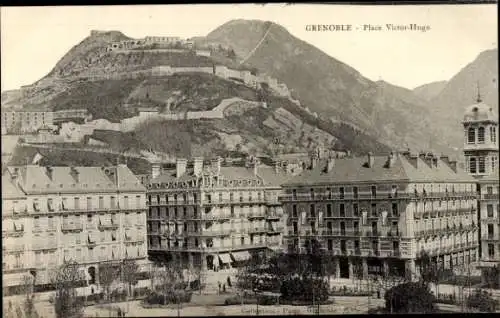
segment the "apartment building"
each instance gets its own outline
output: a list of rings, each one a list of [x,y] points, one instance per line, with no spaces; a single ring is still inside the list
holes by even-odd
[[[257,161],[248,162],[243,166],[225,166],[221,158],[213,159],[205,165],[203,158],[195,158],[189,166],[187,159],[177,159],[175,169],[161,169],[159,164],[153,164],[152,180],[148,186],[148,195],[149,213],[148,218],[149,254],[176,262],[185,267],[193,266],[211,270],[224,267],[237,266],[251,257],[251,252],[273,248],[278,248],[282,245],[283,215],[280,204],[277,199],[281,190],[280,185],[289,175],[282,173],[276,169],[259,165]]]
[[[308,240],[316,239],[335,264],[335,276],[345,278],[370,274],[379,275],[389,272],[399,275],[417,274],[420,250],[427,251],[435,262],[446,268],[464,265],[476,260],[478,244],[475,183],[473,178],[458,169],[455,161],[429,154],[412,155],[409,151],[400,154],[393,152],[388,156],[375,156],[371,154],[365,157],[320,160],[317,156],[312,158],[309,167],[298,176],[283,185],[284,195],[281,199],[287,220],[288,229],[285,243],[290,252],[303,252]]]
[[[143,272],[147,262],[146,229],[146,189],[124,164],[110,167],[43,167],[31,165],[17,167],[8,167],[2,178],[2,220],[3,247],[4,258],[3,267],[4,287],[12,288],[19,284],[23,276],[35,276],[37,286],[50,284],[52,272],[65,262],[74,261],[81,264],[82,286],[99,287],[98,277],[99,265],[105,262],[118,264],[122,259],[135,259]]]
[[[35,132],[42,127],[47,126],[53,125],[54,119],[54,113],[50,111],[32,111],[25,110],[21,111],[1,111],[1,118],[2,134],[12,134],[31,133]]]
[[[479,267],[485,270],[492,267],[500,265],[500,226],[499,203],[499,177],[498,160],[499,156],[498,131],[498,120],[492,108],[486,104],[482,102],[479,95],[476,102],[465,110],[463,122],[464,132],[464,153],[466,165],[466,170],[471,176],[475,178],[477,183],[479,220],[480,226],[480,262]],[[486,275],[483,275],[483,280],[487,280]]]

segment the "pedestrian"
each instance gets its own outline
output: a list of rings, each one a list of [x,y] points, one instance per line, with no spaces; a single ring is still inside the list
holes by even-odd
[[[220,295],[221,289],[221,284],[219,280],[218,283],[218,291]]]
[[[226,293],[226,286],[227,285],[223,284],[223,293]]]
[[[230,276],[229,277],[228,275],[227,280],[228,287],[232,287]]]

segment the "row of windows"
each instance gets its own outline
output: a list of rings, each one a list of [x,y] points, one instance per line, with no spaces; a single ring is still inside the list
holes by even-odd
[[[467,141],[469,144],[474,143],[476,143],[476,128],[472,127],[470,127],[467,132]],[[485,143],[485,129],[484,127],[480,127],[478,128],[477,129],[477,142],[480,143]],[[496,141],[496,127],[492,126],[490,126],[490,138],[491,142],[495,143]]]
[[[341,198],[343,198],[346,192],[346,188],[342,187],[338,187],[338,194],[339,194]],[[377,186],[371,186],[371,195],[374,197],[378,196],[377,195]],[[352,192],[355,198],[356,197],[357,197],[359,193],[359,190],[357,186],[353,186],[355,187],[352,187]],[[312,199],[315,195],[315,189],[311,188],[309,192],[309,193]],[[333,190],[330,188],[326,188],[326,193],[331,196],[333,195]],[[392,188],[392,192],[397,192],[397,185],[392,185],[391,190]],[[297,190],[293,188],[292,193],[294,199],[297,195]]]
[[[314,218],[318,215],[316,212],[317,208],[315,204],[310,204],[309,209],[309,217]],[[398,216],[399,214],[398,207],[398,203],[392,203],[391,210],[392,216]],[[352,203],[352,216],[359,216],[359,205],[356,203]],[[342,217],[346,216],[346,211],[345,204],[341,203],[339,206],[339,216]],[[376,202],[371,205],[371,216],[378,216],[377,206]],[[332,217],[332,204],[326,204],[326,217]],[[292,207],[292,217],[298,217],[298,212],[296,203]]]
[[[482,156],[478,156],[480,157],[467,157],[468,161],[468,172],[473,173],[486,173],[486,157]],[[491,172],[496,172],[497,168],[497,157],[493,155],[490,159],[491,167]]]
[[[341,240],[340,243],[340,248],[342,252],[347,251],[347,247],[348,243],[352,243],[351,242],[347,240]],[[371,249],[375,250],[379,250],[380,249],[380,245],[378,240],[375,240],[371,241]],[[326,239],[327,246],[327,250],[331,251],[332,249],[333,251],[334,240],[332,239],[328,239],[327,241]],[[355,240],[353,241],[354,248],[355,250],[359,250],[361,249],[361,245],[359,240]],[[399,250],[400,246],[398,241],[394,241],[393,240],[392,245],[393,250]],[[292,247],[298,247],[299,245],[299,241],[298,239],[294,239],[292,245]],[[302,247],[307,247],[310,241],[306,240],[302,242]]]
[[[360,227],[359,222],[355,221],[352,223],[352,227],[351,229],[356,232],[360,230]],[[344,222],[340,222],[339,224],[339,228],[341,232],[345,232],[346,230],[346,223]],[[371,226],[373,232],[377,232],[378,230],[378,222],[373,222],[372,221]],[[297,234],[298,232],[298,222],[293,222],[293,234]],[[393,231],[398,229],[398,223],[399,222],[395,221],[391,223]],[[312,220],[309,224],[313,232],[316,228],[316,222]],[[329,230],[333,230],[333,222],[327,222],[327,229]]]
[[[73,205],[73,209],[82,209],[80,197],[74,197],[72,201]],[[69,203],[69,198],[62,198],[61,206],[62,210],[66,210],[71,209]],[[55,211],[54,199],[48,197],[47,202],[47,207],[49,211]],[[112,196],[110,198],[110,208],[118,208],[118,201],[116,197]],[[93,201],[94,201],[92,197],[86,197],[86,209],[93,209]],[[36,212],[41,210],[40,203],[38,199],[33,200],[33,207]],[[129,208],[130,201],[128,196],[123,196],[123,208]],[[105,208],[104,197],[98,197],[98,208]],[[141,207],[141,196],[137,195],[135,199],[135,207]]]
[[[211,203],[213,198],[211,194],[206,194],[205,196],[205,200],[209,203]],[[188,202],[188,195],[186,194],[182,194],[182,201],[180,202]],[[195,202],[199,199],[196,193],[192,193],[192,200]],[[230,191],[229,195],[229,199],[230,201],[234,201],[234,193]],[[223,194],[221,191],[218,195],[219,202],[223,202]],[[261,192],[257,192],[257,201],[260,201],[262,198],[262,194]],[[239,201],[242,202],[244,201],[243,193],[239,192]],[[177,203],[178,201],[178,195],[174,193],[173,198],[173,202]],[[253,200],[252,192],[248,193],[248,200],[251,201]],[[169,201],[169,196],[165,194],[164,198],[164,202],[168,203]],[[161,202],[161,200],[162,196],[158,195],[156,195],[156,200],[157,202]],[[150,194],[148,197],[148,200],[151,204],[153,198]]]

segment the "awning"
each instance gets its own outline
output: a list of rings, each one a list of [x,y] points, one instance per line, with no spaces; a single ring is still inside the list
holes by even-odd
[[[242,251],[238,252],[235,252],[231,253],[232,256],[235,261],[245,261],[250,259],[251,257],[250,253],[247,251]]]
[[[17,231],[23,231],[24,229],[24,225],[22,224],[18,221],[17,222],[15,221],[13,222],[14,226],[14,230]]]
[[[17,286],[22,285],[24,284],[24,280],[23,277],[29,275],[25,273],[17,273],[15,274],[4,274],[2,280],[4,288],[5,287]]]
[[[231,263],[231,259],[229,254],[227,253],[223,253],[225,254],[219,254],[219,258],[221,263],[223,264],[227,264]]]
[[[94,233],[89,233],[88,235],[88,239],[89,243],[96,243],[97,241],[97,235]]]
[[[35,202],[37,201],[33,202],[33,207],[35,211],[39,211],[40,210],[39,203],[40,202]]]
[[[110,226],[111,224],[111,220],[107,217],[103,216],[99,218],[100,225],[105,226]]]
[[[132,231],[128,230],[125,230],[125,240],[131,240],[132,238]]]
[[[48,206],[49,211],[53,211],[54,210],[53,206],[53,202],[52,200],[48,200],[47,204]]]

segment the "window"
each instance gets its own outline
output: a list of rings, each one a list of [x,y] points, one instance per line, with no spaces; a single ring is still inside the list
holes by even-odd
[[[493,187],[492,186],[488,186],[487,189],[487,194],[489,195],[493,194]]]
[[[470,143],[468,144],[475,143],[475,129],[472,127],[471,126],[468,130],[467,137],[468,135],[468,141],[466,142]]]
[[[495,143],[496,141],[496,127],[492,127],[494,126],[490,127],[490,136],[491,142]]]
[[[485,173],[485,157],[482,156],[478,158],[479,173]]]
[[[492,224],[488,224],[487,228],[488,230],[488,236],[489,238],[493,237],[494,233],[494,225]]]
[[[345,235],[345,222],[340,222],[340,227],[341,235]]]
[[[358,187],[353,187],[353,195],[356,200],[358,197]]]
[[[328,199],[331,199],[332,197],[332,195],[331,188],[326,188],[327,196],[328,194]]]
[[[346,245],[346,241],[345,240],[341,240],[341,251],[345,253],[347,249]]]
[[[315,196],[314,191],[314,190],[312,187],[310,190],[310,195],[313,200],[314,198],[314,194]]]
[[[234,194],[232,193],[230,193],[230,201],[232,202],[234,199]]]
[[[297,217],[298,217],[297,209],[297,205],[295,203],[292,207],[292,217],[296,218]]]
[[[371,206],[371,215],[375,217],[377,216],[377,207],[376,203],[372,203]]]
[[[54,199],[50,198],[47,200],[48,210],[50,211],[54,211],[53,204],[53,200]]]
[[[398,216],[398,204],[396,203],[392,203],[392,215],[394,216]]]
[[[78,197],[75,197],[74,200],[74,209],[80,209],[80,201]]]
[[[35,216],[34,219],[34,226],[35,228],[39,228],[40,226],[40,220],[38,216]]]
[[[222,202],[223,200],[223,194],[222,193],[223,192],[219,193],[219,202]]]
[[[310,217],[314,218],[315,216],[315,206],[316,205],[312,204],[310,206]]]
[[[359,240],[355,240],[354,242],[354,246],[355,250],[359,250],[360,248],[360,242]]]
[[[235,211],[234,206],[231,206],[231,210],[230,214],[231,212],[231,217],[234,217],[235,215]]]
[[[135,201],[135,207],[137,208],[141,207],[141,197],[139,194],[137,197],[136,195],[136,201],[135,199],[136,203]]]
[[[332,216],[332,206],[331,204],[327,204],[327,216],[330,217]]]
[[[296,199],[297,195],[297,193],[296,189],[293,189],[292,191],[292,195],[293,199]]]
[[[353,206],[353,215],[355,216],[359,216],[359,208],[357,203],[354,203]]]
[[[359,232],[359,224],[356,220],[353,224],[353,227],[355,232]]]
[[[393,250],[397,251],[398,249],[399,251],[399,241],[393,241],[392,246],[393,246]]]
[[[330,239],[329,238],[327,245],[328,243],[327,247],[329,251],[333,250],[333,241]]]
[[[344,187],[340,187],[339,190],[340,199],[344,199],[345,192]]]
[[[494,244],[490,244],[492,243],[488,244],[488,255],[491,259],[492,258],[495,256],[495,251]]]
[[[484,143],[485,141],[485,128],[483,127],[479,127],[478,130],[478,143]]]
[[[123,201],[125,210],[126,209],[128,209],[129,205],[129,200],[128,196],[124,196]]]
[[[315,234],[316,230],[316,224],[313,220],[310,224],[312,233]]]
[[[297,222],[293,222],[293,233],[296,234],[298,233],[298,224]]]
[[[497,169],[497,158],[498,157],[495,156],[491,157],[491,169],[493,173],[496,173]]]
[[[88,223],[92,223],[92,216],[93,215],[89,214],[87,216],[87,221]]]
[[[99,207],[100,209],[104,208],[104,199],[103,197],[99,197],[98,202]]]
[[[476,159],[475,157],[470,157],[469,160],[469,172],[471,173],[475,173],[477,172]]]
[[[110,208],[112,208],[112,209],[116,208],[116,198],[113,196],[111,196],[110,199]]]
[[[493,206],[492,204],[488,204],[487,207],[487,216],[488,218],[492,218],[494,217],[493,212]]]
[[[372,197],[376,198],[377,193],[377,189],[376,186],[372,186],[371,189],[371,193]]]
[[[87,203],[87,208],[88,210],[92,210],[92,199],[91,197],[87,197],[86,199]]]
[[[340,215],[341,217],[345,217],[345,206],[342,202],[339,207]]]
[[[53,216],[49,216],[48,219],[48,225],[49,229],[54,229],[54,220]]]

